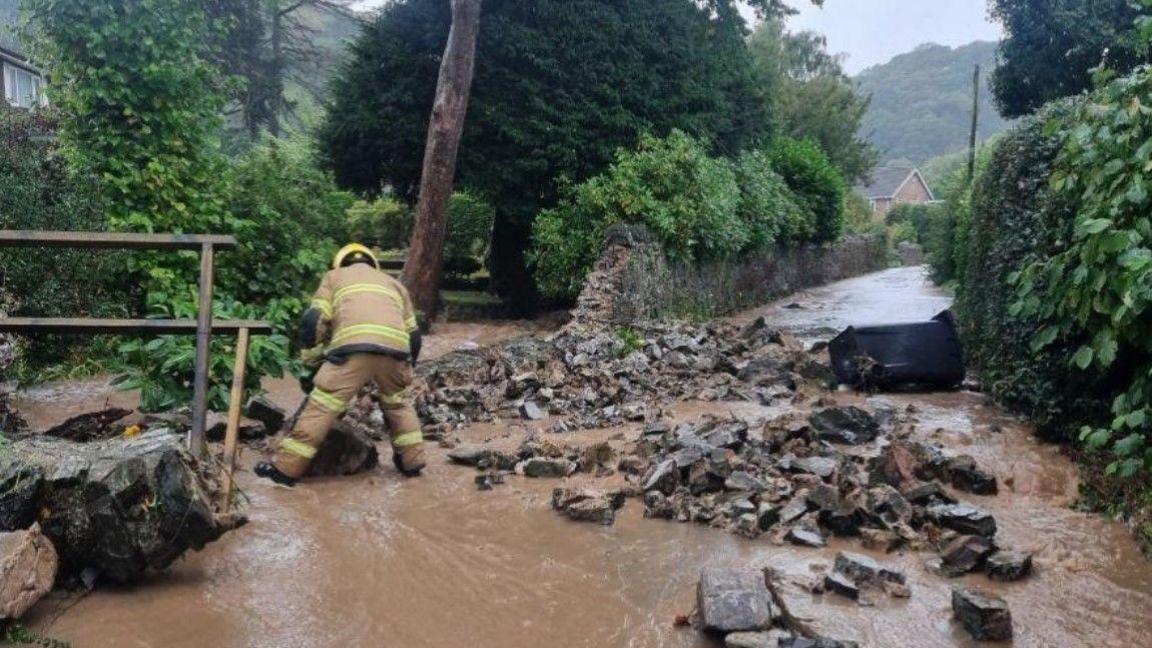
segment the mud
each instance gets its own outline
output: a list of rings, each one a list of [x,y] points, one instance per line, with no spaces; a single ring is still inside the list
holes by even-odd
[[[42,602],[32,613],[31,627],[82,646],[364,646],[715,646],[694,630],[674,627],[674,618],[691,610],[700,569],[708,565],[770,566],[796,582],[811,579],[814,565],[830,566],[838,550],[860,551],[858,543],[833,540],[825,550],[776,545],[694,525],[644,519],[642,503],[630,498],[612,526],[573,522],[549,509],[552,488],[589,479],[585,474],[564,480],[511,478],[491,491],[477,491],[473,469],[448,464],[445,449],[432,449],[425,478],[405,482],[389,467],[358,477],[311,481],[292,491],[260,484],[245,470],[238,481],[251,500],[249,525],[134,589],[102,591],[77,601]],[[904,394],[869,397],[846,391],[830,395],[838,404],[916,406],[914,439],[939,441],[952,451],[969,454],[1000,479],[1000,495],[963,497],[996,515],[1000,544],[1035,552],[1035,574],[1022,582],[996,583],[979,574],[951,581],[928,572],[923,563],[935,554],[908,552],[874,557],[907,573],[911,599],[886,599],[869,609],[836,595],[810,596],[794,585],[784,588],[793,612],[825,635],[882,647],[976,646],[951,619],[950,588],[957,583],[976,586],[1004,597],[1012,607],[1016,646],[1146,646],[1148,619],[1152,618],[1152,569],[1122,524],[1069,509],[1077,494],[1077,472],[1057,447],[1038,444],[1027,427],[971,393]],[[749,321],[760,314],[814,342],[847,323],[922,319],[947,306],[949,297],[931,288],[919,268],[901,268],[813,290],[741,316]],[[20,405],[43,425],[105,405],[92,389],[62,387],[20,395]],[[752,422],[781,413],[755,404],[685,402],[672,407],[676,421],[731,412]],[[518,445],[533,423],[476,425],[458,433],[459,440]],[[633,427],[561,435],[553,438],[572,445],[637,435]],[[271,394],[283,407],[294,407],[301,394],[282,382]],[[240,461],[247,469],[258,457],[245,448]],[[444,349],[458,345],[445,335]]]

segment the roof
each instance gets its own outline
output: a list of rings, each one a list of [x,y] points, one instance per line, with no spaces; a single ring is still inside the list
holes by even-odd
[[[915,176],[928,190],[928,194],[933,194],[918,169],[909,167],[879,167],[872,172],[870,182],[856,187],[856,191],[868,199],[874,199],[891,198],[897,195],[907,182]]]

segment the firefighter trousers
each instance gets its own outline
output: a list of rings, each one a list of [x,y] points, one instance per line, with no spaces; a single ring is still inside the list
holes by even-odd
[[[378,388],[384,415],[389,428],[393,450],[406,470],[423,466],[424,441],[418,416],[412,405],[408,391],[413,379],[412,367],[406,361],[386,355],[365,353],[350,354],[341,365],[326,361],[314,378],[314,387],[294,429],[281,441],[273,460],[275,467],[289,477],[298,478],[304,475],[335,421],[368,382],[374,380]]]

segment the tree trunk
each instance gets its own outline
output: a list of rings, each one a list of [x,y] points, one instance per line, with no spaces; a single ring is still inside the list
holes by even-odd
[[[284,103],[284,81],[285,65],[283,51],[284,30],[283,25],[283,12],[277,0],[271,3],[271,20],[270,39],[272,52],[268,70],[268,90],[269,94],[268,109],[268,126],[270,134],[277,138],[281,135],[280,120]]]
[[[452,0],[452,25],[440,69],[436,95],[429,125],[418,200],[416,224],[402,279],[409,289],[417,308],[430,320],[438,310],[438,291],[442,273],[442,260],[446,229],[447,208],[452,194],[459,145],[463,129],[474,71],[475,54],[482,0]]]

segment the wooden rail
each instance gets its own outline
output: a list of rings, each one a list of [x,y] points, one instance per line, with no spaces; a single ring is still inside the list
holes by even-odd
[[[104,334],[196,334],[191,431],[188,439],[190,451],[201,457],[206,452],[205,434],[207,386],[210,336],[213,331],[238,334],[246,340],[248,333],[270,333],[272,327],[265,322],[236,320],[212,321],[212,305],[214,282],[214,256],[216,249],[233,249],[237,243],[235,237],[219,235],[166,234],[14,230],[0,230],[0,247],[154,250],[199,250],[200,256],[199,293],[197,320],[131,319],[16,318],[0,318],[0,332],[13,333]],[[245,362],[246,358],[238,357],[238,362]]]

